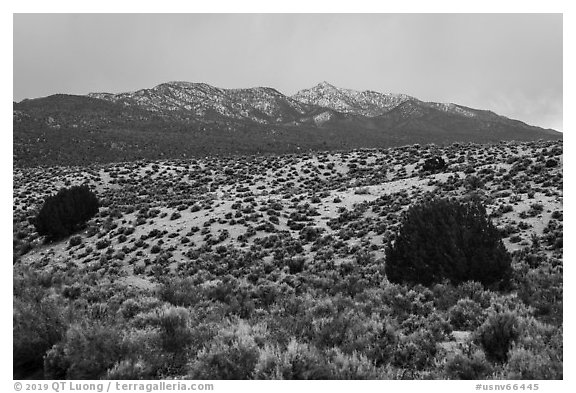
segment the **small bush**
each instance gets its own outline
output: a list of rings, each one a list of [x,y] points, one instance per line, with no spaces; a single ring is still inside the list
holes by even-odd
[[[110,245],[110,241],[103,239],[101,239],[96,242],[96,249],[99,250],[106,248]]]
[[[82,242],[82,238],[79,236],[74,236],[70,238],[69,242],[69,246],[72,247],[80,245]]]
[[[192,343],[193,336],[187,326],[190,318],[190,312],[186,309],[182,307],[165,306],[157,311],[157,318],[156,323],[160,330],[160,336],[162,348],[165,352],[182,355],[188,345]]]
[[[467,355],[458,353],[449,358],[445,366],[445,371],[446,375],[449,379],[472,380],[478,380],[486,378],[492,372],[492,367],[486,359],[485,355],[481,350],[477,350],[472,353]]]
[[[288,265],[290,274],[296,274],[302,272],[304,268],[306,260],[302,257],[294,257],[288,260]]]
[[[52,346],[61,340],[66,331],[64,319],[64,309],[53,296],[48,296],[39,290],[35,282],[33,287],[23,289],[24,293],[16,296],[17,289],[15,287],[15,296],[13,306],[13,366],[14,378],[21,379],[43,368],[43,356]],[[28,278],[24,283],[30,285],[30,279]]]
[[[475,333],[475,339],[483,348],[489,360],[502,363],[508,359],[508,353],[514,341],[518,338],[519,332],[519,320],[515,313],[507,311],[492,314],[478,329]]]
[[[505,375],[507,379],[527,379],[534,380],[539,379],[544,380],[563,379],[563,338],[562,329],[555,326],[544,324],[531,317],[521,319],[521,333],[518,339],[508,353],[508,361],[504,368]]]
[[[175,306],[189,307],[195,305],[200,299],[200,294],[197,286],[196,286],[191,278],[185,277],[187,278],[175,278],[167,280],[160,285],[158,291],[158,298]]]
[[[549,168],[555,167],[558,166],[558,161],[557,161],[553,159],[550,159],[546,161],[546,167]]]
[[[349,368],[340,361],[336,360],[335,364],[330,367],[326,362],[326,360],[315,347],[297,342],[294,338],[288,344],[285,350],[267,345],[259,351],[259,355],[258,360],[254,367],[253,378],[258,379],[308,380],[327,379],[333,378],[332,368],[336,369]]]
[[[474,175],[468,175],[465,179],[464,184],[465,182],[465,187],[469,190],[475,190],[483,187],[483,181],[478,177]]]
[[[474,330],[479,326],[484,317],[481,305],[474,301],[468,298],[464,298],[459,300],[456,305],[455,305],[448,310],[449,318],[451,324],[455,330]]]
[[[527,380],[550,380],[563,378],[561,351],[554,353],[550,351],[538,352],[527,350],[523,348],[513,348],[509,354],[509,360],[506,366],[507,375],[506,379]]]
[[[189,373],[188,377],[196,379],[252,379],[254,368],[258,362],[259,356],[259,348],[258,343],[262,344],[263,340],[262,334],[266,334],[265,330],[259,326],[250,326],[241,321],[236,325],[223,330],[209,343],[206,346],[189,365]]]
[[[429,171],[433,172],[442,170],[442,169],[446,168],[447,165],[443,158],[438,156],[436,156],[425,160],[422,168],[423,168],[424,171]]]
[[[332,374],[332,378],[336,379],[355,380],[369,380],[380,379],[382,376],[372,361],[371,361],[365,356],[354,352],[351,354],[346,354],[335,348],[334,355],[328,365]]]
[[[401,338],[397,349],[393,357],[392,362],[395,366],[407,369],[416,370],[422,370],[429,367],[433,364],[437,350],[436,343],[431,333],[425,329],[419,329],[419,330],[407,336]]]
[[[48,351],[44,359],[44,365],[45,377],[52,379],[100,379],[123,355],[120,332],[115,328],[99,325],[84,325],[74,324],[69,328],[63,341],[57,344]]]
[[[123,360],[117,363],[110,369],[108,371],[104,379],[123,380],[135,380],[150,379],[150,375],[151,373],[150,368],[143,359],[139,359],[135,361],[131,360]]]

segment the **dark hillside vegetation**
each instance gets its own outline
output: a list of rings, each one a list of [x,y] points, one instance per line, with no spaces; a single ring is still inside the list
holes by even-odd
[[[258,154],[281,154],[314,151],[331,151],[364,148],[384,148],[415,144],[487,143],[497,143],[502,140],[530,141],[539,139],[550,140],[562,139],[562,134],[552,130],[546,130],[492,114],[469,118],[430,107],[421,108],[424,103],[405,103],[385,114],[375,117],[340,113],[324,108],[311,106],[301,119],[275,122],[273,118],[264,123],[245,118],[228,117],[209,109],[201,116],[181,108],[168,111],[160,111],[141,105],[125,105],[125,101],[113,102],[91,97],[59,94],[15,103],[13,109],[13,143],[14,165],[20,167],[67,165],[88,165],[92,163],[124,162],[141,159],[176,159],[199,158],[210,155],[227,156]],[[280,105],[279,119],[293,119],[293,110]],[[324,113],[330,113],[330,119],[317,123],[312,119]],[[415,106],[410,113],[406,114],[407,105]],[[478,115],[486,112],[474,110]]]

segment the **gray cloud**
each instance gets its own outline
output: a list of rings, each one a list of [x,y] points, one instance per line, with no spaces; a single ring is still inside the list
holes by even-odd
[[[288,94],[326,80],[340,87],[406,93],[424,100],[457,103],[477,108],[486,109],[533,124],[562,130],[562,14],[177,14],[15,14],[14,21],[14,101],[57,93],[83,94],[94,91],[122,92],[148,87],[171,80],[203,81],[224,88],[270,86]]]

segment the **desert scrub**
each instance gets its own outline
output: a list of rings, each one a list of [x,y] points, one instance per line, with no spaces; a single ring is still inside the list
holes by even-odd
[[[163,281],[159,287],[157,294],[158,294],[158,298],[175,306],[189,307],[194,305],[201,299],[201,295],[196,284],[192,278],[188,277],[184,278],[177,278]]]
[[[530,317],[521,319],[521,328],[522,332],[519,338],[508,353],[508,361],[504,368],[504,377],[507,379],[528,379],[532,380],[537,379],[550,380],[563,378],[563,340],[562,329],[557,327],[541,323],[533,318]]]
[[[53,379],[98,379],[124,355],[124,348],[121,344],[121,336],[117,328],[96,324],[82,323],[84,324],[75,324],[69,327],[63,340],[48,351],[44,359],[44,369],[45,377]]]
[[[189,364],[188,377],[196,379],[251,379],[259,359],[260,347],[264,346],[265,338],[268,333],[265,327],[260,325],[251,326],[241,320],[222,329],[192,360]]]
[[[43,368],[43,358],[45,354],[52,346],[60,341],[66,332],[66,326],[64,316],[64,304],[59,297],[47,293],[55,277],[43,277],[35,273],[17,270],[14,274],[13,331],[13,370],[15,378],[21,375],[27,375]]]
[[[449,357],[444,367],[444,371],[448,379],[473,380],[480,380],[489,377],[493,369],[493,368],[482,350],[478,348],[474,350],[469,350],[464,353],[460,351]]]
[[[106,248],[110,246],[110,241],[109,241],[105,239],[101,239],[97,241],[95,247],[96,245],[96,249],[99,250]]]
[[[499,312],[491,314],[488,318],[475,332],[475,340],[483,349],[486,354],[488,359],[494,362],[505,363],[508,358],[508,352],[514,342],[519,336],[520,331],[519,326],[520,320],[516,313],[509,311]]]
[[[484,319],[484,312],[481,305],[474,301],[468,298],[458,300],[456,304],[448,310],[449,320],[455,330],[474,330],[481,324]]]

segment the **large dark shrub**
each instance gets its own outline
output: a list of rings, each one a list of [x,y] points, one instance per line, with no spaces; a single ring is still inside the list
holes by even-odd
[[[65,237],[77,230],[80,225],[84,223],[98,212],[99,204],[97,197],[87,186],[74,186],[68,189],[61,189],[58,193],[47,198],[44,203],[34,222],[36,229],[40,235],[45,235],[47,240],[57,240]]]
[[[501,240],[500,233],[487,217],[484,207],[478,203],[463,204],[455,201],[439,199],[413,206],[407,211],[396,240],[386,251],[385,273],[391,282],[431,285],[447,279],[456,284],[467,281],[477,281],[483,284],[501,288],[507,286],[511,275],[511,258]]]

